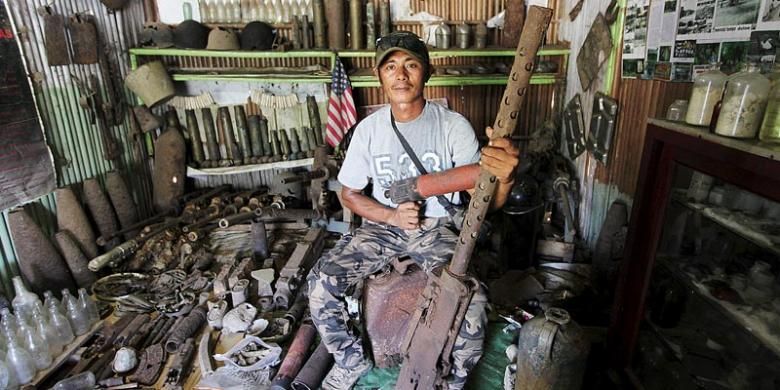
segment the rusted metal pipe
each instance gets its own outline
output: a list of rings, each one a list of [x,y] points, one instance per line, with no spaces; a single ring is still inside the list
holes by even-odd
[[[316,328],[310,323],[305,323],[300,326],[293,340],[281,365],[278,372],[271,385],[271,389],[276,390],[284,390],[289,389],[292,382],[300,370],[306,360],[307,356],[317,334]]]
[[[325,344],[321,342],[318,346],[296,376],[292,383],[292,389],[297,390],[313,390],[319,388],[325,376],[333,363],[333,356],[329,353]]]
[[[165,343],[165,350],[169,353],[177,353],[182,343],[198,331],[206,321],[206,308],[203,306],[197,306],[185,317],[171,329],[170,335]]]

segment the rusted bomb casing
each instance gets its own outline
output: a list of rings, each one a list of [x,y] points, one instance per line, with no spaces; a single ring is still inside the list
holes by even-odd
[[[366,48],[373,51],[376,47],[376,29],[375,8],[373,2],[370,1],[366,3],[366,18],[365,22],[366,30]]]
[[[290,147],[290,142],[287,133],[286,129],[281,129],[278,131],[282,157],[283,160],[287,160],[292,159]]]
[[[276,390],[282,390],[289,389],[292,382],[300,370],[309,354],[309,352],[317,334],[316,328],[310,323],[304,323],[299,328],[289,348],[285,357],[280,366],[279,370],[272,383],[271,389]]]
[[[165,212],[175,208],[178,198],[184,194],[184,187],[186,175],[186,149],[185,142],[178,128],[170,126],[158,137],[155,143],[155,151],[153,178],[153,193],[154,205],[157,212]]]
[[[309,150],[307,153],[308,158],[309,157],[313,157],[314,152],[317,148],[317,140],[315,135],[315,131],[313,128],[307,127],[308,128],[304,128],[307,141],[309,145]]]
[[[217,139],[217,134],[214,125],[213,115],[210,108],[203,108],[201,111],[202,120],[206,139],[208,158],[211,162],[211,164],[221,159],[219,145]]]
[[[55,240],[59,249],[63,256],[73,278],[77,286],[87,288],[97,280],[96,276],[88,267],[89,260],[83,253],[68,231],[61,231],[55,234]]]
[[[243,158],[244,164],[249,164],[249,160],[252,156],[252,150],[247,129],[247,122],[245,112],[243,106],[238,105],[234,107],[234,112],[236,124],[236,128],[238,135],[239,144]]]
[[[125,182],[121,176],[117,171],[109,171],[106,176],[106,189],[119,221],[120,227],[126,229],[138,222],[138,214],[137,209],[129,190]],[[137,235],[139,229],[132,229],[123,235],[124,239],[129,239]]]
[[[66,187],[55,190],[55,196],[57,207],[57,218],[58,230],[63,231],[68,231],[78,244],[83,253],[90,259],[98,256],[98,249],[96,243],[96,237],[88,218],[82,206],[71,189]]]
[[[290,145],[291,159],[296,159],[301,158],[300,152],[301,152],[300,144],[297,129],[291,127],[289,135],[290,141]]]
[[[254,157],[259,157],[263,156],[263,150],[261,142],[262,142],[260,130],[260,117],[256,115],[252,115],[247,118],[247,123],[249,131],[249,135],[251,148],[252,153],[250,154]]]
[[[224,133],[224,139],[228,153],[228,159],[233,160],[234,164],[240,164],[243,159],[243,155],[237,143],[230,114],[228,107],[219,107],[218,116],[222,125]]]
[[[379,9],[380,37],[387,35],[391,32],[391,20],[390,7],[389,0],[384,0],[380,2]]]
[[[101,235],[106,236],[114,235],[119,229],[119,225],[112,206],[108,198],[94,177],[83,182],[83,189],[85,201],[92,217],[96,224]],[[116,238],[106,243],[105,247],[108,251],[119,244],[119,240]]]
[[[313,0],[312,4],[313,8],[313,19],[314,41],[314,47],[319,49],[323,49],[327,48],[327,42],[325,30],[326,24],[324,7],[323,0]]]
[[[292,383],[292,389],[297,390],[313,390],[319,387],[330,368],[333,363],[333,357],[328,351],[326,345],[321,342],[301,369],[295,378]]]
[[[195,334],[202,326],[206,320],[206,309],[202,306],[197,306],[185,317],[172,328],[170,332],[170,335],[165,343],[165,350],[169,353],[177,353],[185,340]]]
[[[344,18],[345,14],[344,9],[344,0],[324,0],[325,9],[327,21],[328,41],[328,45],[330,49],[346,49],[346,44],[345,28],[346,24]]]
[[[268,134],[270,134],[272,150],[272,161],[277,162],[282,160],[280,142],[277,131],[273,130]]]
[[[204,151],[197,119],[194,110],[186,110],[185,113],[187,128],[189,132],[189,137],[191,145],[192,155],[192,160],[200,167],[205,160]]]
[[[310,123],[314,131],[314,134],[316,138],[316,145],[318,146],[323,145],[322,130],[319,108],[314,96],[309,95],[306,100]]]
[[[311,46],[311,37],[310,39],[311,24],[307,15],[301,15],[301,31],[302,49],[309,49]]]
[[[304,127],[299,130],[296,134],[298,138],[299,141],[300,151],[305,156],[310,149],[309,142],[306,132],[307,134],[307,129]]]
[[[264,117],[260,117],[260,129],[261,143],[263,150],[263,155],[265,158],[265,162],[269,162],[274,154],[272,146],[272,143],[268,127],[268,120]]]
[[[518,45],[525,20],[526,12],[525,0],[506,0],[505,9],[505,21],[501,39],[501,46],[509,48],[516,48]]]
[[[358,50],[364,47],[363,40],[364,36],[363,35],[362,10],[363,0],[350,0],[350,47],[354,50]]]
[[[75,286],[69,270],[65,262],[40,228],[27,213],[24,209],[18,209],[8,214],[8,222],[21,274],[30,285],[34,292],[41,294],[47,290],[60,291],[67,288],[72,290]]]

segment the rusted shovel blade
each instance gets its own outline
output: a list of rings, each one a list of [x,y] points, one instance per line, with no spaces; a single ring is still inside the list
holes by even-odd
[[[57,14],[51,14],[50,9],[46,9],[43,13],[44,25],[44,36],[46,52],[49,66],[68,65],[70,61],[65,31],[65,25],[64,16]]]
[[[78,64],[94,64],[98,62],[98,38],[95,24],[85,16],[75,15],[70,18],[70,27],[71,43],[73,51],[73,63]]]

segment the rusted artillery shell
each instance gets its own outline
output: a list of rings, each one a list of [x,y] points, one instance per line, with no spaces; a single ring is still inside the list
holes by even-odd
[[[359,0],[350,0],[350,45],[351,49],[356,50],[362,49],[364,47],[363,40],[364,39],[363,32],[362,13],[363,1]]]
[[[88,268],[89,259],[85,256],[75,241],[67,231],[61,231],[55,234],[55,240],[59,249],[62,254],[75,282],[77,286],[87,288],[97,279],[95,274]]]
[[[315,133],[315,129],[306,127],[308,128],[304,128],[306,135],[307,141],[309,146],[309,150],[312,151],[316,150],[317,146],[317,141],[318,143]]]
[[[100,234],[105,237],[111,236],[119,230],[119,225],[110,202],[106,195],[95,178],[84,180],[83,187],[85,202],[96,225]],[[105,248],[108,250],[119,244],[119,240],[116,238],[106,242]]]
[[[206,309],[202,306],[197,306],[187,316],[177,323],[171,330],[168,339],[165,343],[165,350],[169,353],[176,353],[179,349],[186,339],[190,337],[198,331],[206,321]]]
[[[314,131],[315,136],[317,145],[323,145],[322,128],[320,116],[319,109],[314,96],[309,95],[307,98],[307,108],[309,116],[310,124]]]
[[[185,113],[187,127],[191,144],[192,155],[192,159],[199,167],[205,160],[204,151],[197,119],[196,115],[194,110],[186,110]]]
[[[311,323],[304,323],[299,328],[291,344],[275,378],[272,383],[271,389],[288,389],[293,380],[299,372],[307,357],[317,334],[316,328]]]
[[[373,51],[376,47],[375,43],[376,39],[376,31],[375,10],[373,2],[366,2],[366,19],[365,23],[366,31],[366,48]]]
[[[234,112],[236,124],[236,130],[238,134],[238,141],[245,164],[249,163],[249,160],[253,155],[248,132],[246,115],[243,106],[234,106]]]
[[[330,49],[346,49],[346,44],[345,28],[346,24],[344,18],[344,0],[324,0],[328,29],[328,44]]]
[[[319,49],[323,49],[327,48],[327,42],[326,38],[325,29],[326,24],[323,0],[313,0],[313,16],[314,38],[314,47]]]
[[[519,42],[525,19],[526,13],[525,0],[507,0],[505,7],[505,21],[501,39],[501,46],[509,48],[516,48]]]
[[[319,388],[320,385],[333,362],[333,357],[328,351],[324,343],[320,343],[301,369],[292,383],[292,389],[297,390],[311,390]]]
[[[186,175],[186,149],[185,142],[178,128],[172,127],[168,127],[158,138],[155,144],[155,156],[154,161],[153,184],[154,204],[156,211],[161,212],[167,211],[175,207],[178,198],[183,195]]]
[[[69,232],[77,243],[84,254],[90,259],[98,256],[98,249],[96,243],[96,237],[85,212],[80,203],[73,192],[70,188],[60,188],[55,191],[55,196],[57,207],[57,214],[58,230]]]
[[[224,140],[226,149],[228,152],[228,159],[232,159],[235,165],[240,165],[243,159],[243,155],[236,140],[229,109],[228,107],[220,107],[218,111],[218,119],[224,133]]]
[[[138,222],[138,213],[135,204],[127,186],[119,173],[115,171],[107,172],[106,181],[106,190],[108,194],[119,221],[121,228],[124,229]],[[126,240],[135,237],[138,232],[137,228],[122,235]]]
[[[35,293],[41,294],[47,290],[60,291],[65,288],[73,290],[75,285],[67,266],[60,255],[39,227],[23,209],[10,212],[8,216],[9,226],[21,273]]]
[[[208,153],[208,160],[212,161],[212,162],[220,160],[220,151],[212,113],[210,108],[203,108],[201,111]]]
[[[383,0],[379,6],[379,13],[380,33],[380,37],[387,35],[391,32],[391,22],[390,7],[389,0]]]
[[[263,156],[270,157],[273,155],[273,150],[272,148],[270,135],[268,129],[268,123],[267,118],[261,116],[260,121],[260,125],[259,130],[260,128],[261,143],[263,151]]]
[[[259,157],[263,156],[263,150],[261,134],[260,129],[260,117],[256,115],[252,115],[247,118],[247,123],[250,141],[251,149],[251,155],[254,157]]]
[[[270,135],[272,150],[272,160],[275,162],[282,160],[280,142],[279,137],[276,131],[270,131]]]
[[[309,142],[308,140],[307,133],[307,129],[305,128],[301,128],[299,132],[296,132],[296,135],[299,141],[300,151],[300,152],[305,153],[304,154],[310,150]]]

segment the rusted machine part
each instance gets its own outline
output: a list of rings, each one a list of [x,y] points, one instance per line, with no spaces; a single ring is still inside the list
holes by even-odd
[[[138,213],[131,194],[125,182],[117,171],[109,171],[106,176],[106,189],[114,209],[118,217],[120,226],[124,231],[138,222]],[[138,233],[138,229],[125,232],[123,237],[126,239],[134,238]]]
[[[193,337],[189,337],[175,356],[168,370],[164,385],[163,386],[164,389],[170,389],[181,388],[181,387],[188,376],[190,371],[191,365],[195,350]]]
[[[125,345],[132,348],[139,349],[142,347],[145,340],[157,326],[163,323],[164,315],[159,315],[152,320],[147,319],[147,320],[141,327],[138,331],[131,335],[125,341]]]
[[[88,260],[68,231],[61,231],[55,234],[55,240],[64,258],[76,284],[79,287],[89,287],[97,278],[95,274],[88,269]]]
[[[265,223],[261,222],[251,222],[251,235],[253,250],[253,254],[256,260],[263,260],[269,257],[268,240],[267,233]]]
[[[328,42],[328,48],[338,50],[346,48],[346,36],[345,31],[346,23],[344,19],[345,13],[343,0],[324,0],[325,10],[327,22]]]
[[[132,336],[136,334],[145,324],[149,322],[150,316],[149,314],[140,314],[135,316],[128,326],[123,329],[122,332],[117,335],[114,341],[114,344],[120,346],[128,346],[128,342]]]
[[[425,272],[415,265],[404,270],[405,264],[415,264],[411,259],[405,262],[401,262],[402,266],[367,280],[365,286],[365,290],[363,295],[365,326],[376,366],[382,368],[398,366],[402,360],[402,352],[401,347],[407,332],[412,315],[409,308],[414,308],[425,287],[427,279]]]
[[[316,328],[310,323],[303,323],[299,328],[275,377],[271,385],[271,390],[284,390],[289,389],[292,382],[300,370],[309,354],[309,352],[317,334]]]
[[[376,29],[375,8],[373,2],[367,2],[365,15],[366,15],[365,25],[366,29],[366,49],[373,50],[376,48]]]
[[[333,362],[333,356],[329,353],[325,344],[321,342],[300,370],[292,383],[292,389],[297,390],[314,390],[319,388],[323,380],[330,368]]]
[[[289,307],[291,302],[299,288],[304,281],[306,275],[313,264],[320,257],[324,243],[324,238],[325,234],[323,228],[316,228],[308,231],[302,242],[296,244],[296,247],[285,265],[280,272],[275,285],[274,302],[277,308],[285,309]]]
[[[239,145],[243,159],[243,164],[249,164],[253,155],[248,133],[246,116],[243,105],[238,105],[234,107],[234,112],[236,124],[236,129],[238,136]]]
[[[277,131],[273,130],[269,132],[270,140],[272,151],[271,161],[277,162],[282,160],[280,143]]]
[[[296,296],[292,304],[284,315],[284,317],[290,321],[290,324],[297,324],[303,318],[304,314],[308,308],[308,298],[302,289]]]
[[[148,343],[149,345],[160,344],[163,340],[168,334],[173,326],[180,320],[184,317],[180,317],[178,318],[166,318],[164,324],[154,336],[150,339]]]
[[[95,178],[91,178],[83,181],[83,186],[84,198],[91,215],[97,226],[99,231],[102,236],[109,236],[115,234],[119,229],[119,224],[117,220],[112,206],[108,198]],[[106,243],[105,247],[108,251],[119,244],[119,240],[115,238]]]
[[[279,133],[279,137],[281,150],[281,154],[282,160],[287,160],[291,159],[291,154],[290,141],[288,137],[287,131],[285,129],[281,129],[277,132]]]
[[[314,96],[308,95],[306,99],[307,104],[307,108],[309,116],[310,124],[313,130],[315,137],[317,146],[323,145],[322,130],[322,126],[320,116],[319,108]]]
[[[314,38],[314,47],[318,49],[326,49],[327,47],[326,32],[325,34],[326,24],[324,5],[323,0],[313,0],[313,16]]]
[[[197,119],[194,109],[189,109],[184,111],[191,144],[192,156],[193,161],[199,166],[205,161],[204,151]]]
[[[155,143],[155,152],[153,178],[153,199],[156,212],[164,212],[175,208],[179,197],[183,195],[186,176],[186,144],[178,127],[168,126],[164,132],[158,137]]]
[[[53,14],[51,8],[47,6],[42,8],[40,12],[43,14],[44,24],[44,36],[47,58],[49,66],[66,65],[70,64],[66,34],[65,33],[65,21],[63,16],[58,14]]]
[[[386,190],[384,195],[394,203],[399,204],[404,202],[421,200],[436,196],[458,192],[473,189],[480,172],[480,166],[475,163],[428,174],[414,177],[393,182],[390,188]]]
[[[195,334],[203,325],[206,321],[206,308],[203,306],[197,306],[185,317],[171,329],[170,334],[165,343],[165,350],[169,353],[176,353],[180,348],[183,342],[189,337]]]
[[[260,130],[260,117],[256,115],[252,115],[247,118],[247,123],[249,131],[250,142],[252,154],[252,157],[259,158],[264,156],[263,149],[262,140]]]
[[[58,230],[70,232],[78,244],[84,254],[90,259],[98,256],[98,249],[95,243],[95,234],[84,210],[81,204],[76,197],[72,189],[66,187],[55,190],[55,196],[57,207],[57,216]]]
[[[260,117],[260,128],[261,144],[263,152],[264,159],[265,160],[261,162],[270,162],[273,156],[273,152],[270,135],[268,129],[268,120],[264,117]]]
[[[388,0],[384,0],[380,2],[379,9],[380,36],[381,37],[388,35],[391,31],[391,26],[390,1]]]
[[[505,9],[505,19],[504,26],[502,33],[501,43],[503,47],[512,48],[516,48],[521,38],[521,32],[523,29],[526,17],[526,4],[525,0],[506,0]]]
[[[475,193],[470,204],[450,265],[437,277],[431,277],[413,315],[403,347],[404,359],[397,383],[397,389],[432,388],[441,382],[443,376],[449,373],[449,359],[456,336],[469,302],[478,282],[466,276],[466,272],[480,228],[497,187],[495,176],[483,169],[477,182]],[[493,128],[491,139],[510,136],[515,129],[533,70],[537,52],[552,17],[552,9],[533,6],[528,11],[528,19],[524,26],[510,75]]]
[[[240,164],[243,160],[243,155],[237,142],[233,127],[229,109],[228,107],[220,107],[218,111],[218,116],[224,132],[224,139],[226,147],[228,151],[228,159],[232,159],[235,164]]]
[[[96,27],[87,14],[75,14],[69,18],[69,25],[71,46],[73,53],[73,63],[78,64],[94,64],[98,62],[98,46],[96,43],[98,39]]]
[[[41,294],[47,290],[59,291],[66,288],[73,290],[75,285],[65,262],[40,228],[27,213],[24,209],[18,209],[8,214],[8,222],[18,261],[19,268],[23,277],[27,281],[34,292]]]
[[[295,160],[301,158],[300,151],[300,144],[297,131],[295,128],[291,128],[289,136],[290,146],[290,160]]]
[[[350,18],[349,22],[350,28],[350,49],[357,50],[364,48],[363,38],[364,39],[363,33],[362,12],[363,1],[359,0],[350,0],[349,8],[350,14]]]
[[[214,125],[214,121],[211,110],[210,108],[201,108],[201,114],[206,141],[206,149],[208,153],[208,157],[207,160],[211,161],[210,165],[221,159],[220,154],[220,150]]]
[[[300,25],[301,33],[301,41],[303,49],[311,49],[311,37],[310,39],[311,33],[311,24],[307,15],[301,15],[301,27]]]
[[[146,348],[145,348],[140,357],[138,366],[136,370],[129,378],[129,380],[148,386],[152,385],[157,382],[163,366],[165,362],[166,355],[163,347],[159,344],[153,344]]]

